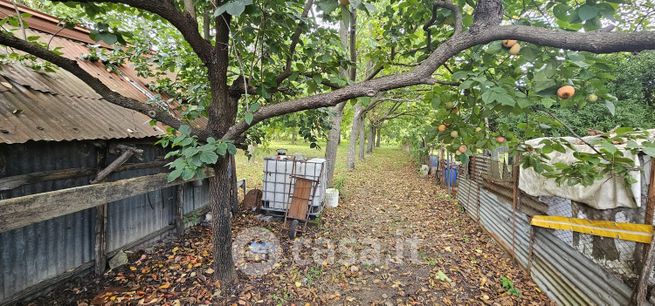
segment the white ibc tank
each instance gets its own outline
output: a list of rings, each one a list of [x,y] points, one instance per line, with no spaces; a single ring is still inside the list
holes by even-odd
[[[284,212],[287,210],[289,199],[289,194],[294,192],[290,177],[292,173],[294,165],[294,161],[284,158],[280,159],[272,158],[265,158],[262,202],[263,202],[262,208],[269,211]],[[326,160],[322,158],[315,158],[305,161],[295,161],[295,173],[296,175],[310,179],[320,181],[311,202],[311,206],[310,215],[316,216],[320,213],[325,195],[326,184],[326,174],[324,170],[326,164]]]

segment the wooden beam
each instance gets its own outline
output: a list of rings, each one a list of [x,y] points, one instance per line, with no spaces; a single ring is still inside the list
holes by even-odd
[[[96,170],[92,168],[74,168],[72,169],[65,169],[45,171],[0,178],[0,191],[5,191],[14,189],[26,184],[43,182],[46,181],[64,179],[88,176],[95,174]]]
[[[50,219],[108,203],[117,201],[141,194],[181,184],[183,180],[178,180],[171,182],[167,181],[167,173],[144,176],[116,181],[76,187],[13,198],[0,201],[0,233]],[[194,180],[213,176],[213,169],[207,169],[202,177],[196,177]]]
[[[117,170],[134,155],[141,155],[144,151],[131,147],[125,147],[121,155],[112,162],[106,167],[100,171],[99,171],[97,175],[91,182],[93,184],[100,182],[105,179],[108,175]]]
[[[37,172],[12,176],[8,177],[0,178],[0,191],[12,190],[21,186],[28,184],[38,183],[56,180],[68,179],[72,179],[94,175],[97,171],[92,168],[70,168],[68,169],[61,169]],[[129,170],[155,168],[162,167],[169,162],[165,160],[156,160],[152,162],[124,164],[114,171],[119,172]]]

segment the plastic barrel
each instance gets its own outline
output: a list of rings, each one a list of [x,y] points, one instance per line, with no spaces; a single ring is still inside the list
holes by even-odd
[[[437,167],[437,166],[439,162],[438,156],[434,155],[430,155],[429,158],[429,166],[432,168]]]
[[[455,186],[457,182],[457,167],[455,166],[448,166],[444,168],[444,176],[443,174],[445,186]]]

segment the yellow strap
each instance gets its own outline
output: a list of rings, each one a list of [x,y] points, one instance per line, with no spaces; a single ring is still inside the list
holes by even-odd
[[[584,219],[563,217],[559,216],[549,216],[540,215],[532,217],[531,225],[545,228],[561,230],[567,230],[594,235],[644,243],[651,243],[653,236],[653,226],[645,224],[621,223],[610,221],[590,220]]]

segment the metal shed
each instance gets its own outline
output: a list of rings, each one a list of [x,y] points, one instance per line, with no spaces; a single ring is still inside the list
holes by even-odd
[[[165,149],[154,145],[157,137],[163,134],[163,126],[150,126],[148,116],[106,102],[91,89],[71,74],[61,69],[53,73],[38,73],[18,63],[0,65],[0,304],[10,304],[45,292],[59,281],[87,272],[105,269],[105,260],[118,250],[133,248],[158,239],[184,227],[183,215],[207,207],[209,184],[185,184],[180,182],[166,183]],[[79,61],[80,65],[114,90],[145,103],[151,94],[129,64],[120,68],[120,75],[108,72],[100,63]],[[52,41],[52,46],[61,47],[66,57],[73,59],[88,51],[88,32],[80,28],[62,30]],[[56,18],[24,7],[18,9],[31,15],[29,35],[52,35],[58,28]],[[124,153],[126,148],[139,150],[141,157],[131,157],[101,182],[91,183],[98,173]],[[4,0],[0,2],[0,18],[15,14],[12,3]]]

